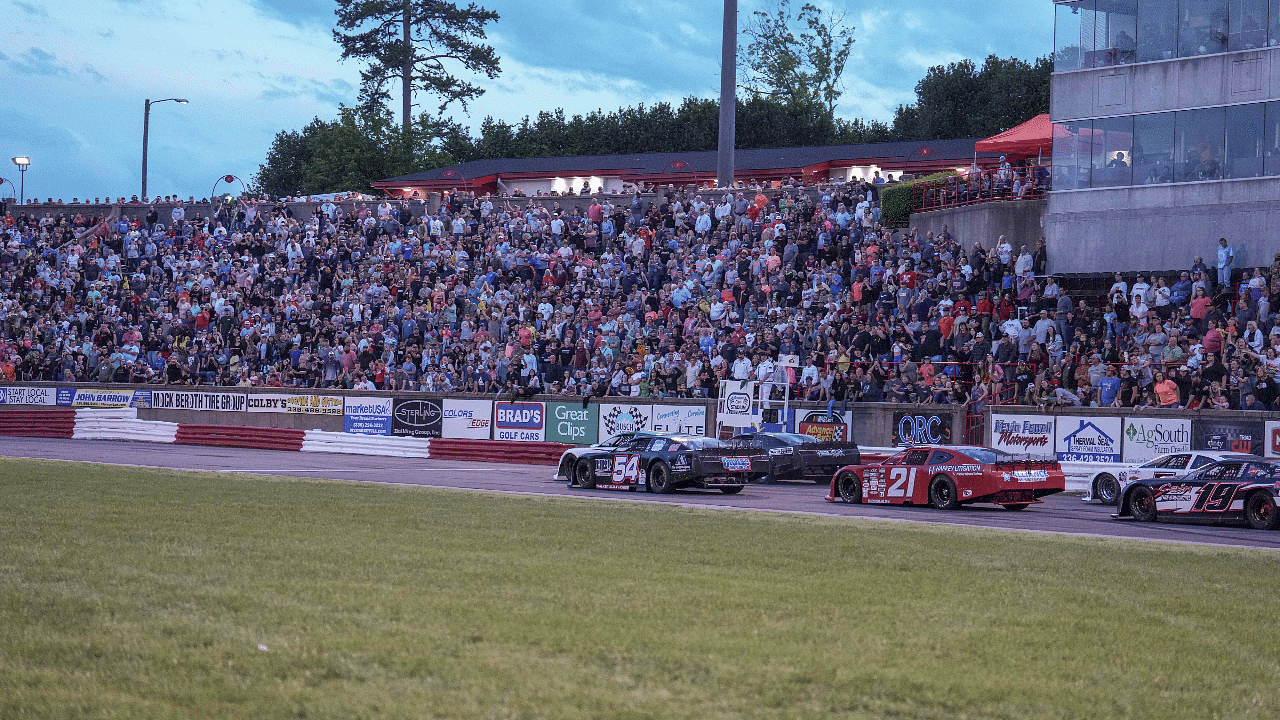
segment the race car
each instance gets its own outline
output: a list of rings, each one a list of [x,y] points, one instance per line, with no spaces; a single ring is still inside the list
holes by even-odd
[[[830,482],[834,472],[841,466],[860,464],[861,458],[857,444],[852,442],[827,442],[808,434],[772,432],[753,432],[733,436],[727,442],[730,455],[749,458],[752,465],[753,479],[775,482],[781,480],[808,480],[824,484]]]
[[[684,487],[717,489],[726,494],[737,494],[749,482],[751,467],[749,458],[722,457],[724,442],[711,438],[689,435],[647,436],[634,437],[629,443],[614,449],[589,449],[580,455],[576,463],[574,477],[576,486],[584,489],[637,490],[642,483],[648,492],[667,494]]]
[[[1163,478],[1141,479],[1133,482],[1123,489],[1119,509],[1114,518],[1131,517],[1139,521],[1153,522],[1162,517],[1223,521],[1244,521],[1254,529],[1271,530],[1276,528],[1280,517],[1277,512],[1277,497],[1280,493],[1280,466],[1253,455],[1236,454],[1229,458],[1212,463],[1181,477],[1170,479]]]
[[[606,440],[587,447],[570,447],[563,452],[558,464],[557,471],[552,479],[557,480],[568,480],[571,486],[576,484],[575,471],[577,460],[582,454],[595,449],[613,450],[629,444],[631,440],[637,437],[653,437],[659,434],[646,431],[620,433]]]
[[[975,446],[940,446],[920,445],[908,448],[877,464],[847,466],[839,469],[832,479],[827,501],[872,504],[927,505],[940,509],[955,509],[962,505],[981,502],[1000,505],[1009,510],[1022,510],[1041,501],[1041,497],[1065,491],[1065,477],[1057,461],[1045,459],[1020,459],[1001,451]]]
[[[1105,505],[1116,505],[1123,487],[1138,479],[1166,479],[1182,476],[1213,462],[1239,455],[1239,453],[1219,451],[1188,451],[1161,455],[1141,464],[1132,464],[1107,467],[1095,471],[1090,478],[1090,492],[1084,496],[1083,501],[1088,502],[1096,500]]]

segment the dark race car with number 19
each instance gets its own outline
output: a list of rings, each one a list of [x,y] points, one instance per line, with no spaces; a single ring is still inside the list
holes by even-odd
[[[793,480],[811,481],[823,484],[829,483],[835,471],[843,466],[860,464],[862,458],[855,442],[828,442],[807,434],[775,432],[753,432],[733,436],[727,442],[728,447],[724,455],[749,458],[752,465],[753,479],[770,481]]]
[[[663,436],[638,436],[625,445],[612,449],[591,449],[580,454],[576,463],[573,484],[584,489],[636,490],[643,484],[648,492],[666,494],[685,487],[717,489],[726,494],[737,494],[750,481],[750,458],[725,458],[720,456],[725,444],[717,439],[688,435],[667,435]]]
[[[1277,511],[1277,499],[1280,495],[1280,464],[1238,454],[1233,458],[1213,463],[1182,477],[1172,478],[1147,478],[1134,481],[1123,489],[1116,518],[1132,517],[1140,521],[1153,522],[1160,518],[1245,522],[1256,530],[1274,530],[1280,521]]]
[[[1065,477],[1057,460],[1039,459],[1021,459],[1002,451],[976,446],[914,446],[896,454],[878,464],[846,466],[836,471],[827,501],[870,504],[931,506],[940,509],[953,509],[971,503],[993,503],[1010,510],[1022,510],[1041,501],[1041,497],[1065,491]]]

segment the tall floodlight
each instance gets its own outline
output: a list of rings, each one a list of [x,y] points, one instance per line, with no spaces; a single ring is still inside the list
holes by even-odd
[[[718,186],[723,187],[732,187],[734,178],[734,152],[736,133],[736,61],[737,39],[737,0],[724,0],[723,36],[722,41],[722,63],[717,172]]]

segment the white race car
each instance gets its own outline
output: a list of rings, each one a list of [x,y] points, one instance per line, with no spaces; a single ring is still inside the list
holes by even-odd
[[[565,450],[559,461],[556,474],[552,476],[554,480],[567,480],[571,485],[575,484],[575,466],[579,455],[594,449],[608,449],[617,448],[627,444],[634,438],[642,436],[658,436],[659,433],[643,431],[621,433],[603,441],[590,446],[574,447]]]
[[[1140,464],[1130,464],[1103,468],[1095,472],[1090,479],[1090,491],[1082,500],[1088,502],[1096,500],[1105,505],[1115,505],[1127,486],[1137,480],[1177,478],[1210,463],[1225,459],[1238,458],[1257,460],[1257,456],[1225,451],[1189,451],[1162,455]]]

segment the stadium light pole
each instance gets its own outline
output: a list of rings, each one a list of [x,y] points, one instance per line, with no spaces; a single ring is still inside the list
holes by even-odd
[[[183,105],[188,104],[188,100],[177,98],[168,98],[154,101],[146,98],[144,106],[144,122],[142,146],[142,176],[140,201],[144,200],[147,196],[148,143],[149,129],[149,115],[151,106],[156,103],[169,101],[173,101]]]
[[[26,156],[12,157],[12,162],[17,166],[20,173],[20,205],[25,204],[25,174],[30,164],[30,158]]]
[[[722,46],[722,59],[717,174],[717,182],[720,187],[732,187],[734,175],[734,149],[736,137],[736,61],[737,39],[737,0],[724,0],[724,8]]]

